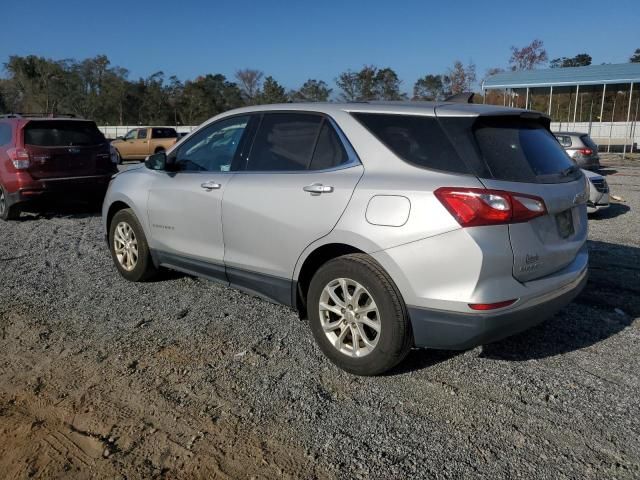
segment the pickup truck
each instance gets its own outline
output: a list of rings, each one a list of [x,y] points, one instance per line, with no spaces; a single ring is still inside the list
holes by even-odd
[[[125,160],[145,160],[147,156],[162,151],[166,150],[176,143],[178,136],[177,132],[174,128],[168,127],[145,127],[131,130],[123,137],[119,137],[112,141],[111,145],[115,148],[118,156],[118,164]]]

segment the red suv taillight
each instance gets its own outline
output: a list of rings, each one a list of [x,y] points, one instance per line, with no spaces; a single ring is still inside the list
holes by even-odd
[[[544,215],[547,211],[545,203],[540,197],[512,192],[477,188],[453,187],[443,187],[436,190],[434,194],[463,227],[504,224],[525,222],[534,218]]]
[[[21,148],[12,148],[7,150],[7,153],[13,164],[16,169],[25,169],[29,168],[30,163],[30,159],[29,154],[25,149]]]
[[[579,152],[583,155],[591,155],[593,152],[593,150],[588,148],[582,148],[584,149],[579,149]]]

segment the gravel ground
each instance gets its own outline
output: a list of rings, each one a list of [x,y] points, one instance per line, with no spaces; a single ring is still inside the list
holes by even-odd
[[[0,225],[0,471],[8,478],[38,477],[185,478],[469,478],[639,478],[640,474],[640,219],[640,162],[611,155],[603,161],[612,191],[624,199],[590,221],[591,278],[585,292],[571,305],[539,327],[502,342],[464,352],[413,351],[400,368],[381,378],[352,377],[329,364],[314,344],[307,324],[286,308],[195,278],[171,273],[151,284],[131,284],[120,278],[110,260],[97,214],[64,208],[26,217],[21,221]]]

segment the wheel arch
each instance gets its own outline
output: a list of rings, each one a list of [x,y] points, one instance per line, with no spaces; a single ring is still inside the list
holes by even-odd
[[[301,263],[297,272],[297,278],[295,282],[294,304],[301,318],[306,318],[306,302],[308,291],[312,278],[319,268],[327,262],[333,259],[344,255],[356,253],[366,253],[365,251],[350,244],[337,242],[322,244],[309,252]]]

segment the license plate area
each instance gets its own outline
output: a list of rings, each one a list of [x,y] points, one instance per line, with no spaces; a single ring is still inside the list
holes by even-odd
[[[575,231],[573,221],[573,217],[572,210],[568,209],[556,215],[556,222],[560,236],[563,238],[567,238],[574,235]]]

